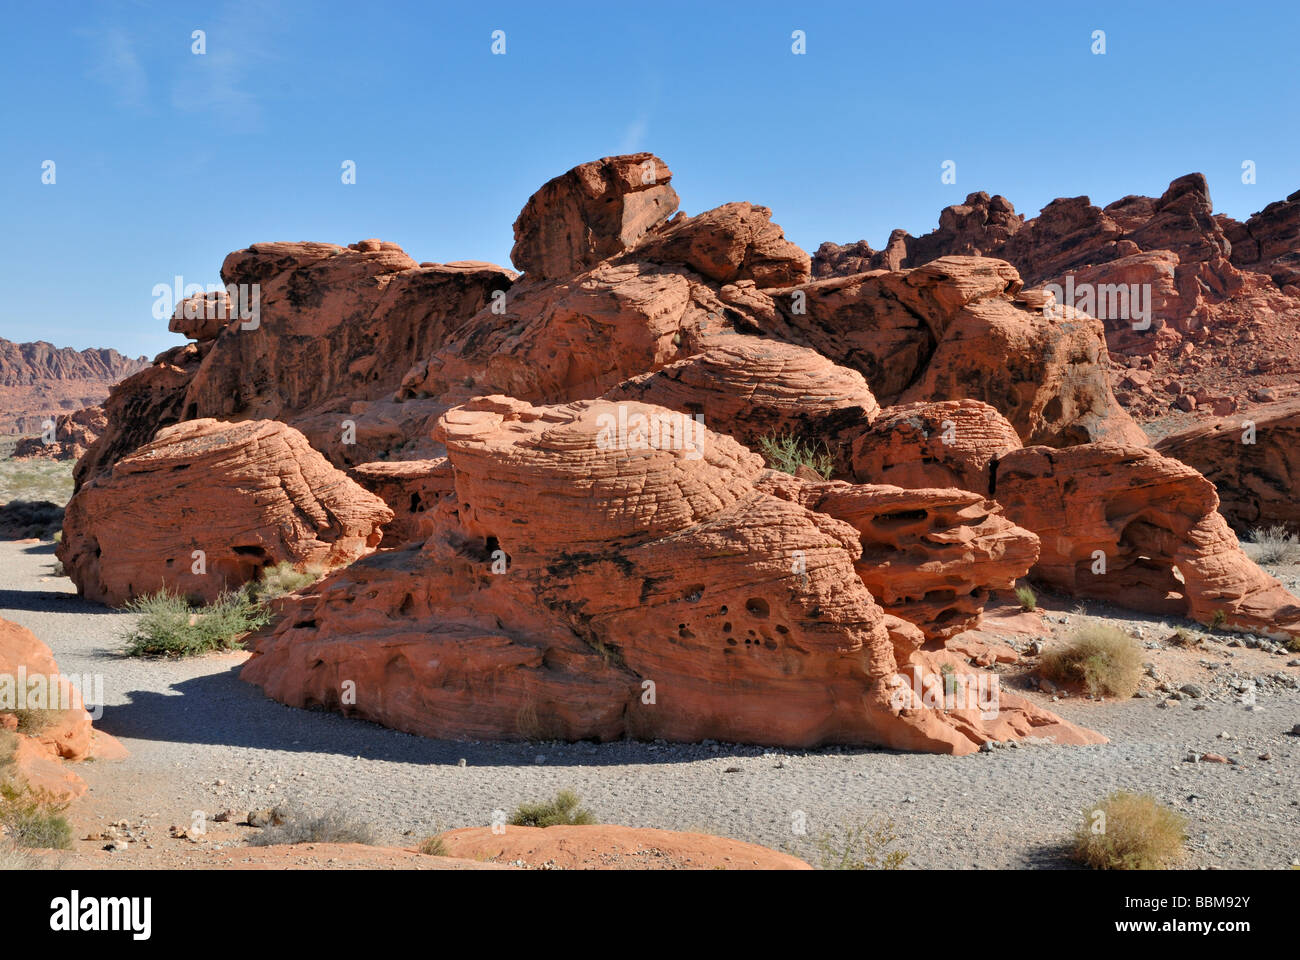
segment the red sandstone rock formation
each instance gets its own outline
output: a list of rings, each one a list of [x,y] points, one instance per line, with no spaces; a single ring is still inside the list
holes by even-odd
[[[249,421],[233,424],[206,419],[175,425],[80,489],[68,505],[58,556],[82,596],[114,606],[163,588],[207,601],[256,577],[263,567],[286,560],[298,565],[338,566],[369,552],[380,542],[382,525],[392,519],[392,510],[325,461],[294,429],[274,421]],[[202,563],[196,563],[195,550],[203,553]]]
[[[685,740],[708,738],[793,745],[876,742],[902,748],[967,753],[987,739],[1040,734],[1076,743],[1097,739],[1003,691],[996,709],[934,709],[913,686],[912,675],[938,677],[940,654],[921,653],[922,633],[882,613],[852,566],[861,549],[854,527],[757,489],[763,463],[733,440],[683,419],[653,447],[617,430],[619,405],[599,400],[545,408],[494,396],[448,412],[442,427],[456,491],[437,506],[431,534],[421,547],[370,556],[286,603],[284,619],[257,639],[243,676],[289,705],[323,705],[427,736],[495,738],[525,736],[608,739],[628,735]],[[647,419],[675,415],[665,409],[627,403]],[[355,705],[340,697],[344,678],[356,682]]]
[[[56,348],[46,342],[14,343],[0,338],[0,412],[0,433],[38,435],[45,430],[45,422],[90,406],[102,403],[114,384],[142,367],[146,360],[128,358],[111,349],[90,349],[79,351],[68,348]]]
[[[948,638],[976,625],[992,590],[1012,590],[1038,559],[1038,537],[1003,517],[1000,505],[976,493],[955,489],[905,489],[884,484],[804,483],[771,473],[759,482],[759,488],[846,522],[858,532],[862,553],[853,566],[883,610],[919,627],[927,640]]]
[[[1215,418],[1163,438],[1156,446],[1159,451],[1196,469],[1215,485],[1220,501],[1219,511],[1237,531],[1243,533],[1253,528],[1280,525],[1300,534],[1300,403],[1300,397],[1254,408],[1249,414]]]
[[[884,409],[868,429],[857,434],[852,446],[852,474],[860,483],[889,484],[913,489],[953,487],[982,493],[989,491],[989,464],[994,458],[1022,446],[1013,426],[991,406],[972,399],[905,404]]]
[[[562,280],[583,272],[635,245],[653,227],[671,217],[680,201],[670,184],[672,173],[663,161],[648,152],[608,158],[580,165],[544,184],[528,201],[514,224],[515,243],[510,255],[513,263],[531,279]]]
[[[809,346],[841,365],[861,371],[874,395],[884,404],[932,400],[977,399],[992,405],[1008,419],[1025,442],[1062,445],[1100,439],[1145,443],[1146,437],[1114,400],[1106,376],[1107,355],[1101,324],[1088,317],[1051,318],[1042,314],[1042,302],[1021,296],[1020,278],[1010,265],[990,258],[946,257],[910,271],[860,274],[781,290],[759,291],[741,284],[723,288],[722,295],[734,309],[749,310],[759,328],[776,337]]]
[[[13,459],[33,459],[76,460],[82,457],[106,429],[108,421],[104,409],[98,405],[57,417],[55,424],[52,442],[46,442],[47,436],[22,438],[16,445],[12,454]]]
[[[993,491],[1011,519],[1038,534],[1042,551],[1031,575],[1068,595],[1098,598],[1125,607],[1210,622],[1221,610],[1227,626],[1273,635],[1300,636],[1300,602],[1247,558],[1218,509],[1219,499],[1212,484],[1192,468],[1149,449],[1105,444],[1089,444],[1057,450],[1033,447],[1007,453],[996,460]]]
[[[812,349],[746,335],[726,334],[704,339],[702,352],[647,374],[627,380],[606,393],[604,398],[615,401],[630,400],[657,405],[698,417],[715,431],[727,433],[755,451],[764,437],[795,436],[814,447],[829,451],[839,463],[839,473],[847,473],[849,441],[869,425],[879,408],[863,377],[858,372],[837,365]]]
[[[14,623],[0,619],[0,730],[8,730],[18,739],[14,758],[20,779],[34,790],[44,789],[62,797],[76,797],[85,791],[85,785],[78,776],[63,765],[62,761],[78,762],[89,758],[112,759],[125,755],[125,751],[115,739],[92,729],[92,721],[82,697],[81,679],[62,675],[50,649],[28,630]],[[47,725],[30,732],[20,732],[19,710],[51,711]]]
[[[349,473],[360,485],[382,499],[395,516],[383,529],[385,548],[423,541],[429,532],[426,515],[445,497],[453,492],[452,470],[446,456],[433,459],[365,463],[352,468]]]

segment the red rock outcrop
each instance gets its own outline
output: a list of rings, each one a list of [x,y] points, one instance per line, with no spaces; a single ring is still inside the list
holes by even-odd
[[[1193,467],[1214,484],[1220,499],[1219,510],[1239,534],[1255,528],[1281,525],[1300,534],[1300,402],[1300,397],[1256,407],[1249,414],[1210,419],[1162,439],[1155,447],[1160,453]]]
[[[1010,519],[1038,533],[1042,550],[1032,576],[1069,595],[1105,600],[1124,607],[1210,622],[1220,610],[1226,626],[1274,635],[1300,636],[1300,602],[1255,565],[1241,550],[1234,534],[1217,510],[1219,501],[1213,484],[1189,466],[1148,449],[1107,444],[1088,444],[1057,450],[1039,446],[1007,453],[995,461],[994,492]]]
[[[635,245],[652,227],[670,218],[680,202],[670,183],[673,174],[663,160],[647,152],[586,162],[547,182],[530,198],[514,224],[515,241],[511,253],[511,262],[531,279],[562,280],[588,270]]]
[[[1022,297],[1020,277],[1010,265],[990,258],[945,257],[913,270],[835,278],[788,289],[760,291],[742,284],[724,287],[721,294],[733,308],[751,312],[756,328],[780,338],[811,347],[839,364],[861,372],[878,401],[887,404],[937,400],[976,399],[990,404],[1008,419],[1025,442],[1058,445],[1101,439],[1146,442],[1145,437],[1114,399],[1107,377],[1107,353],[1101,324],[1089,317],[1047,317],[1040,301]]]
[[[22,438],[15,446],[12,459],[29,459],[76,460],[83,456],[105,430],[108,422],[104,409],[99,405],[59,416],[55,422],[52,442],[46,442],[46,436]]]
[[[630,403],[647,420],[678,417],[676,430],[659,431],[652,446],[644,433],[619,434],[618,404],[598,400],[544,408],[503,397],[487,397],[448,412],[441,425],[456,489],[435,508],[431,534],[422,546],[369,556],[285,603],[283,620],[257,637],[242,676],[285,704],[326,706],[422,735],[494,739],[527,736],[609,739],[627,735],[684,740],[708,738],[776,744],[881,743],[900,748],[968,753],[985,740],[1039,734],[1073,743],[1099,739],[1004,692],[995,706],[928,707],[921,678],[939,676],[939,655],[921,653],[922,633],[880,611],[852,565],[860,553],[859,533],[847,524],[758,490],[762,461],[732,440],[665,409]],[[355,698],[343,698],[343,680],[355,683]]]
[[[143,367],[146,358],[130,359],[111,349],[89,349],[80,351],[69,348],[57,348],[46,342],[16,343],[0,338],[0,415],[0,434],[38,435],[45,430],[44,422],[103,402],[114,384]]]
[[[1035,563],[1039,550],[1038,537],[1002,516],[1001,506],[977,493],[955,489],[905,489],[884,484],[806,483],[771,473],[759,482],[759,488],[850,524],[857,531],[862,550],[854,568],[883,610],[919,627],[927,640],[949,638],[976,625],[993,590],[1010,591]]]
[[[1012,425],[992,407],[974,399],[905,404],[884,409],[868,429],[860,432],[852,442],[852,474],[859,483],[888,484],[908,488],[955,488],[983,493],[989,491],[989,464],[995,457],[1023,446]]]
[[[101,475],[81,487],[67,507],[58,556],[83,597],[114,606],[163,588],[207,601],[256,577],[262,568],[279,562],[330,567],[350,562],[373,549],[381,540],[380,528],[394,516],[384,503],[329,464],[296,430],[276,421],[246,421],[233,424],[206,419],[177,424],[159,433],[151,442],[115,463],[110,474]]]
[[[770,220],[771,212],[768,208],[745,203],[729,203],[693,217],[680,215],[648,236],[629,256],[636,259],[662,263],[679,263],[718,283],[753,281],[759,288],[793,286],[811,280],[810,257],[801,248],[785,239],[782,229]]]
[[[1223,216],[1216,218],[1231,244],[1231,261],[1240,268],[1268,274],[1279,287],[1293,286],[1300,289],[1300,191],[1295,191],[1284,200],[1271,203],[1242,223]]]
[[[115,759],[126,753],[115,739],[92,729],[92,719],[83,697],[82,685],[82,678],[63,676],[49,648],[26,628],[0,618],[0,728],[17,737],[14,759],[20,779],[34,790],[46,789],[58,796],[71,797],[83,794],[86,785],[61,762],[91,759]],[[24,731],[19,719],[24,711],[34,711],[47,719],[34,730]]]
[[[605,399],[616,401],[631,400],[655,405],[699,417],[714,431],[727,433],[755,451],[764,437],[792,436],[829,452],[841,462],[839,473],[847,472],[848,440],[870,424],[879,408],[863,377],[855,371],[836,365],[816,351],[784,342],[744,335],[726,334],[705,338],[702,352],[647,374],[625,381],[606,393]]]
[[[453,492],[453,476],[450,464],[446,457],[423,460],[407,460],[371,462],[352,467],[348,474],[363,487],[382,499],[394,514],[393,518],[383,529],[385,548],[399,546],[414,541],[422,541],[429,533],[426,516],[442,499]]]

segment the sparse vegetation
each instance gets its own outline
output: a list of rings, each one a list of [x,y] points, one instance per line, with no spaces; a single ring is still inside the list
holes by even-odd
[[[509,823],[516,826],[548,827],[558,825],[591,825],[599,822],[591,811],[580,806],[581,802],[576,793],[568,789],[559,791],[552,800],[531,804],[521,804],[511,816]]]
[[[432,856],[450,856],[449,852],[441,835],[432,835],[423,839],[418,848],[421,854]]]
[[[1176,627],[1174,634],[1169,637],[1167,641],[1170,645],[1183,648],[1199,647],[1204,644],[1203,638],[1185,627]]]
[[[132,601],[125,609],[141,615],[136,625],[123,636],[128,656],[191,656],[213,651],[239,649],[242,637],[251,631],[267,624],[271,618],[270,612],[245,589],[223,593],[215,602],[194,609],[184,597],[164,590]]]
[[[1182,816],[1161,804],[1151,795],[1117,791],[1084,811],[1084,822],[1075,833],[1073,853],[1075,859],[1096,869],[1131,870],[1161,869],[1170,866],[1182,856],[1186,839],[1186,821]]]
[[[5,531],[6,537],[23,538],[50,539],[57,533],[61,532],[64,513],[64,508],[48,501],[16,500],[6,503],[0,501],[0,530]]]
[[[1250,531],[1247,540],[1242,542],[1243,550],[1257,563],[1264,565],[1272,565],[1300,562],[1300,538],[1290,533],[1285,526],[1274,525],[1266,528],[1255,528]]]
[[[1063,649],[1045,651],[1040,662],[1040,673],[1056,684],[1084,687],[1093,696],[1107,695],[1119,698],[1131,697],[1137,690],[1142,673],[1141,651],[1136,641],[1122,629],[1101,624],[1092,624],[1075,628]]]
[[[377,841],[374,829],[369,825],[354,819],[344,811],[332,810],[317,814],[313,814],[295,806],[277,807],[271,824],[249,839],[248,843],[253,846],[310,843],[352,843],[374,845]]]
[[[275,565],[264,568],[258,581],[249,587],[249,592],[255,600],[264,602],[274,600],[299,590],[314,583],[324,575],[324,569],[316,566],[309,566],[300,571],[290,562],[284,561]]]
[[[1037,607],[1037,598],[1035,593],[1032,588],[1026,585],[1016,588],[1015,594],[1020,604],[1022,610],[1026,612],[1033,612]]]
[[[1203,625],[1208,630],[1212,632],[1220,630],[1223,626],[1226,620],[1226,612],[1221,608],[1217,608],[1213,613],[1210,620]]]
[[[30,736],[39,734],[53,724],[62,711],[51,709],[19,709],[10,711],[4,711],[5,714],[13,715],[17,721],[16,732],[22,734]]]
[[[901,869],[908,856],[908,852],[889,848],[898,840],[893,822],[886,818],[877,817],[867,822],[842,824],[837,831],[824,831],[817,839],[821,868],[830,870]]]
[[[6,438],[6,442],[0,444],[0,503],[12,505],[16,500],[38,505],[44,502],[61,513],[63,506],[71,499],[73,487],[73,469],[76,462],[69,460],[28,459],[16,460],[9,457],[17,438]]]
[[[771,469],[794,475],[801,466],[812,470],[824,479],[828,479],[833,471],[833,458],[824,444],[819,446],[807,443],[792,435],[780,435],[761,438],[759,442],[759,451]]]
[[[60,801],[46,791],[34,791],[28,787],[9,780],[0,784],[0,825],[9,843],[21,848],[58,849],[70,849],[72,844],[72,830],[63,814],[68,803]]]

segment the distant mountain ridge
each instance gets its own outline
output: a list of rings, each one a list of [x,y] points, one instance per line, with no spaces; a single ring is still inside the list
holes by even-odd
[[[44,341],[16,343],[0,338],[0,433],[39,434],[44,420],[102,402],[114,384],[148,365],[147,357],[129,358],[110,348],[60,348]]]

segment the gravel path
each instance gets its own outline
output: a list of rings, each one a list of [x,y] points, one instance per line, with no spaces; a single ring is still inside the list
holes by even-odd
[[[892,818],[909,867],[1008,868],[1069,866],[1062,851],[1085,806],[1116,787],[1150,792],[1190,817],[1190,866],[1284,868],[1300,856],[1300,739],[1288,733],[1300,720],[1300,691],[1263,687],[1256,711],[1228,701],[1160,708],[1161,698],[1099,703],[1070,698],[1050,706],[1064,717],[1104,733],[1112,743],[1091,747],[1025,745],[959,758],[868,750],[789,751],[721,745],[463,743],[427,740],[332,714],[296,710],[276,704],[236,676],[244,654],[218,655],[180,662],[124,659],[117,638],[130,616],[77,600],[67,579],[51,576],[53,544],[0,543],[0,617],[24,624],[52,648],[64,673],[103,674],[106,703],[97,727],[119,738],[131,754],[123,761],[85,764],[78,770],[92,790],[71,812],[78,828],[113,819],[189,824],[192,811],[248,810],[288,800],[318,809],[340,806],[376,826],[385,841],[401,844],[444,828],[487,824],[493,813],[571,786],[603,822],[708,832],[764,844],[819,862],[814,837],[825,829],[880,813]],[[1189,750],[1234,756],[1240,765],[1183,762]],[[1287,660],[1258,653],[1259,670],[1277,671]],[[1244,665],[1256,651],[1239,651],[1233,666]],[[801,811],[807,833],[794,832]]]

